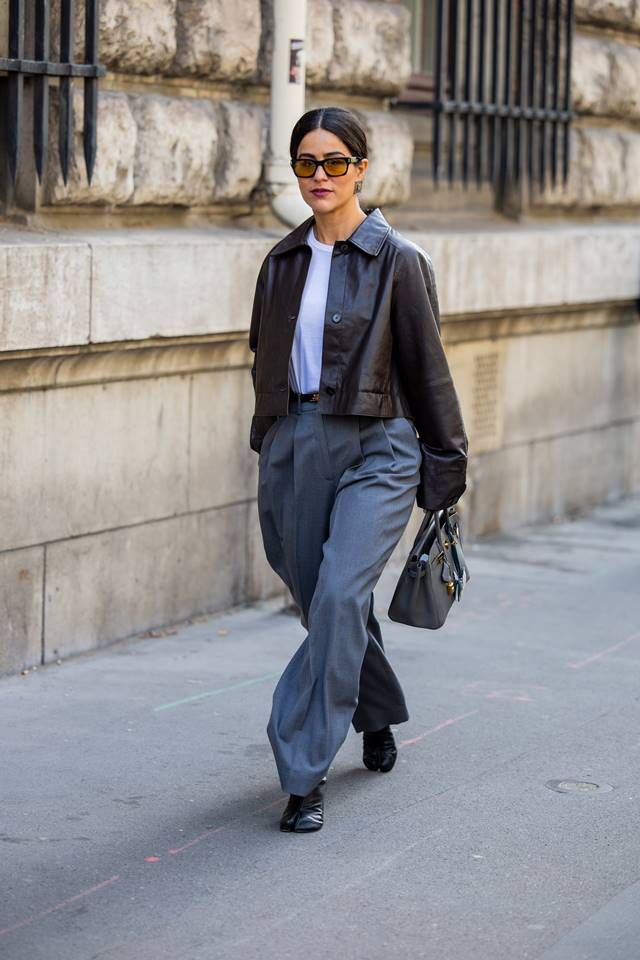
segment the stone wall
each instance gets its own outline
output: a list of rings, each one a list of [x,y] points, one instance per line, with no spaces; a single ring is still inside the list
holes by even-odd
[[[41,214],[61,208],[90,207],[112,213],[142,206],[224,212],[251,203],[262,184],[262,167],[266,152],[272,41],[272,3],[255,0],[146,0],[133,4],[118,0],[104,0],[100,8],[100,58],[110,72],[99,84],[98,154],[91,186],[87,181],[82,147],[83,89],[77,82],[74,99],[75,144],[69,180],[65,186],[57,162],[57,88],[51,90],[52,109],[50,162],[44,185],[38,193],[37,207]],[[309,0],[306,43],[309,98],[330,104],[344,95],[357,97],[372,149],[363,204],[398,203],[409,199],[413,144],[407,120],[384,109],[384,98],[401,91],[410,73],[408,11],[402,4],[385,0],[351,0],[347,3]],[[83,56],[83,7],[77,6],[76,56]],[[54,3],[52,13],[52,40],[56,38],[60,4]],[[384,156],[384,165],[376,166],[377,155]]]
[[[130,94],[102,90],[100,95],[98,120],[100,143],[91,186],[87,181],[83,155],[83,95],[77,90],[74,96],[75,144],[67,185],[55,163],[49,164],[41,193],[41,204],[49,207],[77,205],[122,209],[139,206],[159,206],[193,208],[211,208],[250,200],[252,193],[260,184],[267,133],[266,107],[243,100],[216,101],[206,98],[181,98],[155,94]],[[370,146],[370,161],[362,201],[363,205],[401,202],[409,197],[413,145],[407,121],[383,111],[361,111]],[[57,102],[53,95],[50,154],[56,156]],[[376,155],[384,155],[384,165],[376,166]]]
[[[0,312],[0,336],[9,349],[0,358],[0,612],[0,670],[14,670],[84,650],[191,616],[286,593],[264,557],[256,511],[257,458],[247,445],[253,400],[246,327],[257,269],[265,253],[285,231],[211,229],[69,232],[47,235],[17,231],[0,234],[0,285],[6,294]],[[444,336],[470,437],[469,488],[461,503],[469,536],[560,515],[640,488],[640,327],[636,305],[640,279],[640,226],[571,226],[407,233],[433,257],[439,289]],[[421,516],[417,509],[391,562],[406,555]],[[509,271],[504,270],[503,250],[509,248]]]
[[[247,330],[255,279],[261,258],[289,228],[260,217],[268,207],[262,176],[267,140],[272,14],[271,0],[102,0],[100,25],[102,58],[110,71],[100,83],[97,161],[91,186],[87,185],[82,146],[83,100],[80,82],[74,96],[75,143],[68,185],[63,184],[56,159],[57,91],[52,87],[50,163],[34,207],[35,229],[0,227],[0,665],[0,672],[45,662],[191,616],[286,593],[263,554],[256,507],[257,459],[247,444],[253,403]],[[396,0],[310,0],[307,36],[308,106],[339,102],[356,108],[365,121],[371,146],[363,205],[380,205],[392,224],[403,203],[412,213],[411,229],[398,227],[431,254],[436,268],[444,335],[471,440],[469,488],[461,503],[469,535],[554,517],[640,488],[640,274],[638,86],[640,39],[637,4],[579,1],[573,79],[575,123],[569,192],[547,192],[533,212],[561,214],[557,221],[432,228],[432,210],[415,216],[414,125],[401,111],[388,111],[386,98],[402,89],[409,74],[408,11]],[[420,516],[417,511],[394,555],[399,560],[409,547]],[[77,41],[82,54],[81,10]]]
[[[51,160],[43,187],[36,191],[36,209],[45,217],[51,212],[86,208],[111,215],[133,209],[196,210],[213,215],[268,208],[261,172],[267,146],[268,103],[273,27],[272,0],[146,0],[133,4],[118,0],[104,0],[100,9],[100,50],[109,75],[100,82],[97,167],[92,184],[87,184],[82,147],[82,85],[76,81],[75,109],[76,136],[70,183],[65,187],[56,162],[56,87],[52,88]],[[571,86],[572,106],[577,115],[570,132],[571,164],[567,189],[547,184],[529,198],[531,213],[586,211],[627,214],[640,206],[640,29],[636,4],[601,0],[576,0]],[[404,205],[411,200],[410,178],[419,116],[388,108],[386,99],[403,91],[410,74],[409,11],[398,0],[309,0],[306,39],[308,105],[350,101],[363,114],[371,141],[371,156],[363,203]],[[83,8],[77,7],[76,56],[83,56]],[[59,1],[53,0],[52,39],[55,56]],[[378,169],[376,157],[386,158]]]
[[[255,499],[256,459],[245,440],[252,387],[245,366],[246,343],[230,337],[221,342],[110,350],[91,354],[78,352],[0,363],[0,438],[4,467],[0,481],[1,542],[0,547],[0,669],[16,668],[90,649],[131,633],[272,594],[279,588],[259,549]]]

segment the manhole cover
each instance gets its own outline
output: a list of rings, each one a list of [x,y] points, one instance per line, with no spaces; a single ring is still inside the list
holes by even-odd
[[[588,781],[574,780],[566,779],[568,780],[550,780],[546,782],[545,786],[558,792],[562,793],[577,792],[586,793],[591,792],[608,792],[613,790],[613,786],[606,783],[597,783]]]

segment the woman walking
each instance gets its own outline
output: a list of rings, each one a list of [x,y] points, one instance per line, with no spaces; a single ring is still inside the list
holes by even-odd
[[[440,338],[439,312],[433,268],[428,254],[389,225],[378,207],[362,209],[358,201],[368,163],[366,134],[355,113],[333,106],[307,111],[293,127],[290,144],[291,166],[312,215],[277,243],[264,258],[257,280],[250,327],[255,401],[249,446],[259,454],[258,511],[266,557],[295,598],[307,634],[276,684],[267,730],[283,790],[290,795],[279,824],[282,831],[307,832],[323,827],[326,774],[350,727],[363,734],[363,760],[368,769],[390,772],[397,754],[391,726],[409,719],[403,691],[385,653],[380,627],[374,612],[373,590],[411,515],[414,502],[429,510],[455,503],[465,488],[467,440],[456,394]]]

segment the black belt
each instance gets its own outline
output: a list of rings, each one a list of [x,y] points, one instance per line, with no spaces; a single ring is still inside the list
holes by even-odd
[[[290,400],[296,402],[299,400],[301,402],[305,402],[310,401],[315,402],[319,401],[320,396],[319,392],[299,393],[290,388],[289,393]]]

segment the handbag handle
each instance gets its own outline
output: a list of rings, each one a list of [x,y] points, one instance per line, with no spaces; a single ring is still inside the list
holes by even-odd
[[[455,512],[453,507],[445,508],[441,511],[435,511],[435,525],[436,537],[441,550],[444,550],[442,528],[440,518],[440,513],[444,512],[446,516],[445,523],[445,531],[451,543],[453,539],[453,534],[449,526],[449,522],[451,514],[448,512],[451,510]]]
[[[429,510],[425,510],[425,514],[420,526],[416,534],[412,555],[420,556],[423,551],[426,539],[428,535],[430,523],[434,512]]]
[[[435,520],[435,527],[436,537],[441,551],[444,552],[441,523],[440,522],[440,516],[441,510],[425,510],[423,519],[416,535],[412,552],[418,555],[422,554],[429,531],[432,518]],[[442,508],[446,513],[448,521],[449,515],[449,510],[455,511],[454,507]]]

